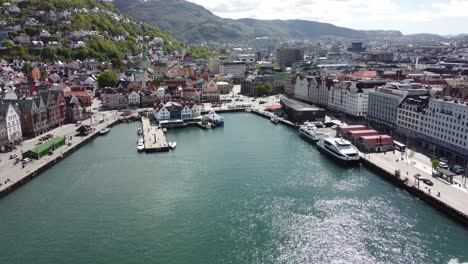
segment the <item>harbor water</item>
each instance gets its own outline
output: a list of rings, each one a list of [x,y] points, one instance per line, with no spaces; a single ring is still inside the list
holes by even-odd
[[[226,126],[206,131],[196,127],[168,130],[168,141],[177,141],[177,149],[171,152],[150,154],[138,153],[136,149],[136,131],[138,123],[117,125],[108,135],[99,137],[13,193],[0,200],[0,263],[16,264],[23,263],[47,264],[54,263],[202,263],[457,263],[468,262],[468,231],[462,226],[363,167],[345,168],[336,164],[299,137],[298,132],[283,125],[274,125],[270,121],[248,113],[223,114]]]

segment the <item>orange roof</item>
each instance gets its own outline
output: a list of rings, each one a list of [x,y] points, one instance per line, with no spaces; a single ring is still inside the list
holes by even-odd
[[[377,78],[377,71],[371,71],[361,70],[363,71],[358,71],[353,73],[352,76],[355,79],[372,78]]]

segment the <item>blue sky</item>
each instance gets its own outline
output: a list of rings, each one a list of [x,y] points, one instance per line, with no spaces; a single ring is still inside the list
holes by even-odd
[[[434,33],[444,35],[464,33],[468,33],[468,0],[338,0],[187,0],[203,6],[217,15],[227,18],[288,19],[301,19],[325,22],[356,29],[390,29],[399,30],[406,34],[419,33]]]

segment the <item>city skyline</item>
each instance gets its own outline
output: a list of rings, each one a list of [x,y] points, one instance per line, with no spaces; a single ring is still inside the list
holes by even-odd
[[[468,9],[468,0],[452,0],[448,1],[434,0],[425,1],[421,0],[410,1],[394,0],[371,1],[367,0],[293,0],[288,2],[277,0],[263,0],[255,1],[243,0],[237,1],[229,0],[225,1],[205,0],[188,0],[188,1],[201,5],[220,17],[233,19],[250,18],[266,20],[279,19],[301,19],[329,23],[339,26],[362,30],[399,30],[404,34],[429,33],[443,35],[454,35],[468,33],[464,26],[468,21],[468,14],[464,11]]]

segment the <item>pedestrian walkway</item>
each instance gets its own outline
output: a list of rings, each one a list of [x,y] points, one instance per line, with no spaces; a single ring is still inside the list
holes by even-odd
[[[421,190],[466,215],[468,215],[468,193],[441,179],[433,178],[430,170],[427,170],[427,166],[423,165],[415,166],[405,161],[400,152],[389,152],[385,153],[362,154],[362,157],[372,163],[378,166],[393,175],[397,169],[400,171],[400,175],[407,178],[407,185]],[[419,174],[425,178],[430,180],[433,182],[433,186],[427,185],[421,181],[418,181],[413,175]]]

